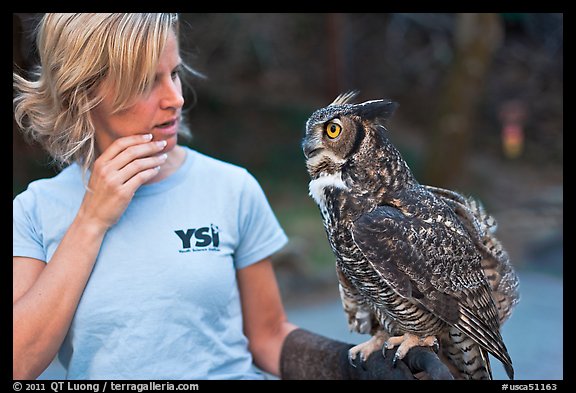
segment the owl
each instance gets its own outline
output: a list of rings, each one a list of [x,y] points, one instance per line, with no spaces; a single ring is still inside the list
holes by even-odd
[[[387,349],[397,348],[393,362],[403,358],[413,346],[431,346],[458,379],[493,379],[488,353],[492,355],[502,363],[510,379],[514,377],[512,361],[500,332],[501,326],[510,315],[519,298],[517,276],[502,245],[495,236],[496,222],[478,201],[451,190],[420,184],[399,152],[387,138],[386,123],[397,107],[396,103],[386,99],[372,100],[357,104],[350,103],[357,92],[339,95],[330,105],[314,112],[307,121],[302,146],[310,179],[309,193],[319,207],[329,244],[336,258],[336,269],[342,303],[351,330],[371,336],[369,340],[350,349],[349,358],[353,365],[366,359],[372,352],[380,350],[385,357]]]

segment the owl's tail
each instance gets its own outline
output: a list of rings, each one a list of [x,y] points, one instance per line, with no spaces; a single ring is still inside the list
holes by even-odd
[[[492,374],[488,352],[470,338],[457,329],[453,327],[449,329],[448,334],[441,338],[442,355],[446,358],[452,371],[455,375],[455,379],[480,380],[492,380]]]

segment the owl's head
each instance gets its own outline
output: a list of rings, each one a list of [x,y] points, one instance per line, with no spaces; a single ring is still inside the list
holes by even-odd
[[[356,104],[349,103],[357,94],[357,92],[349,92],[338,96],[331,104],[314,112],[306,122],[306,132],[302,144],[308,170],[312,178],[316,178],[322,175],[335,174],[353,156],[361,151],[366,152],[374,148],[373,142],[376,135],[382,133],[385,124],[399,104],[386,99],[372,100]]]

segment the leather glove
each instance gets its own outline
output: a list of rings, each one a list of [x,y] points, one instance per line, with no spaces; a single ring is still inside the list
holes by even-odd
[[[358,360],[353,364],[349,359],[348,352],[354,345],[333,340],[300,328],[291,332],[286,338],[282,348],[280,362],[280,379],[302,379],[315,380],[319,379],[340,380],[352,379],[357,380],[377,379],[398,380],[417,379],[414,374],[418,374],[421,379],[454,379],[445,364],[441,362],[437,355],[428,348],[418,347],[412,348],[402,360],[392,364],[396,348],[386,351],[386,358],[380,350],[372,353],[364,363]]]

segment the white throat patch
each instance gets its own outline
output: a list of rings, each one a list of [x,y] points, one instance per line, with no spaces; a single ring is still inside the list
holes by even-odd
[[[312,197],[322,210],[325,210],[325,201],[324,192],[323,192],[326,187],[332,187],[346,190],[348,188],[342,179],[340,171],[334,174],[323,175],[309,182],[309,195]]]

